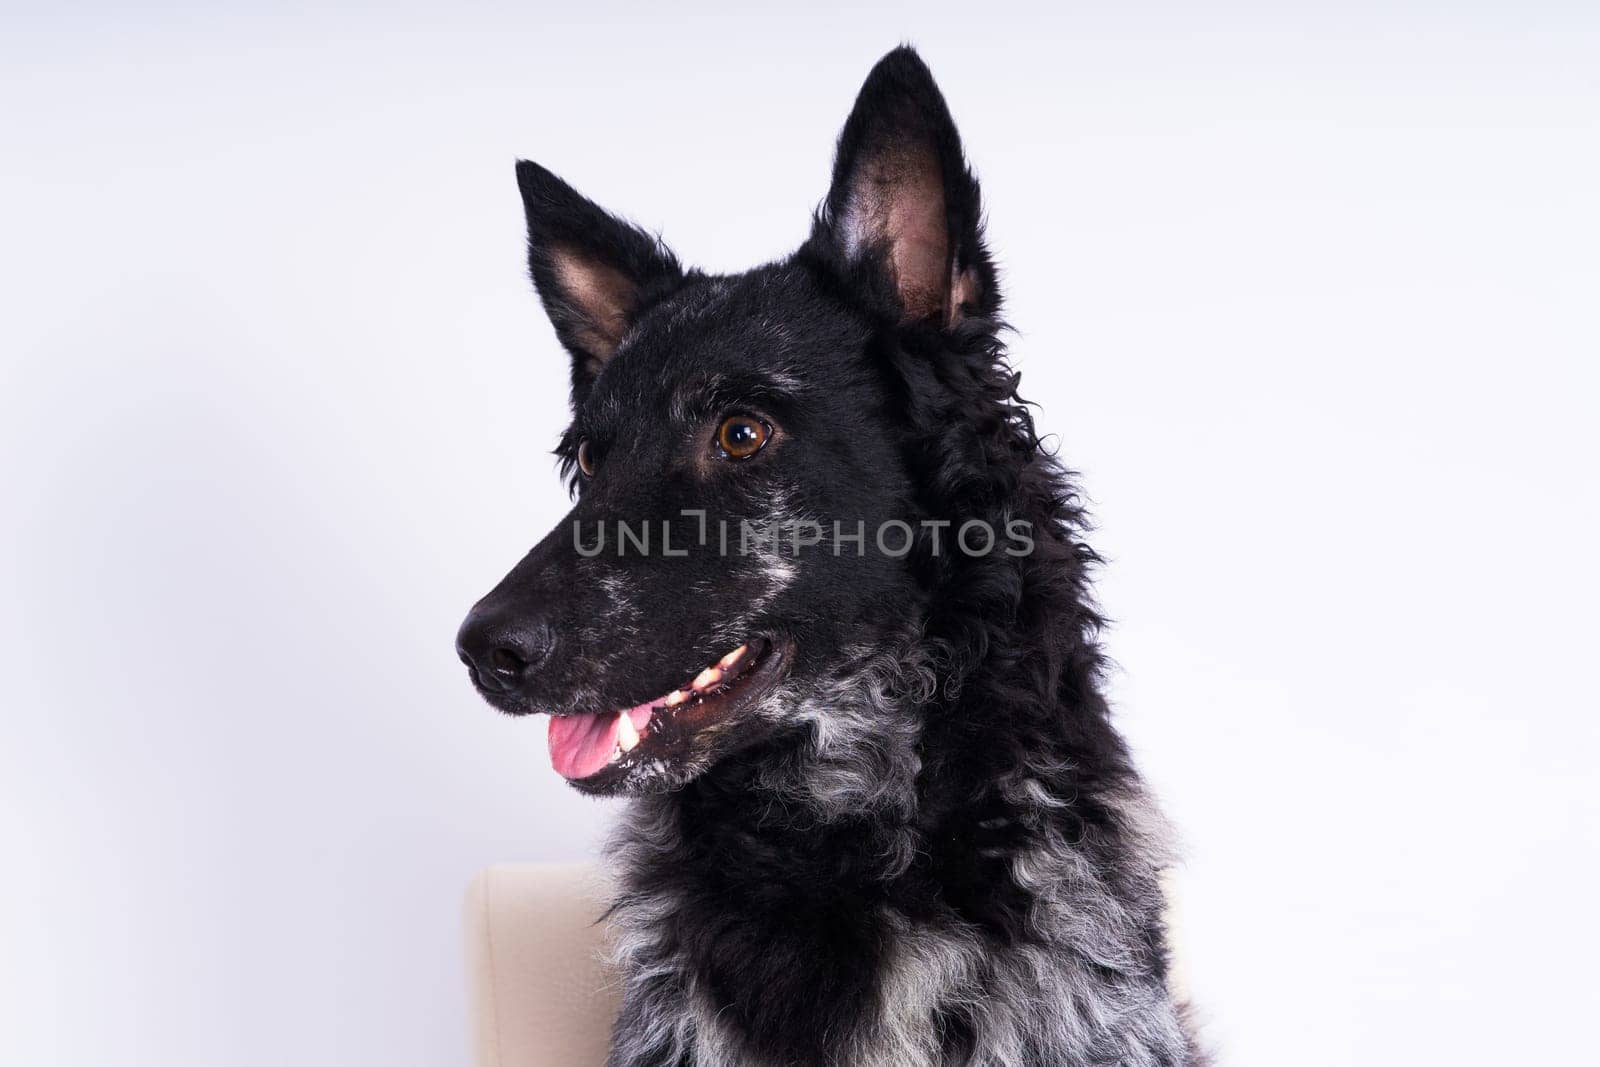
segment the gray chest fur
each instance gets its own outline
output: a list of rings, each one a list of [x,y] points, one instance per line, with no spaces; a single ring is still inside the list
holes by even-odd
[[[835,1043],[831,1063],[856,1067],[943,1067],[948,1061],[940,1021],[959,1020],[973,1050],[958,1062],[997,1067],[1173,1067],[1197,1063],[1178,1008],[1149,952],[1152,923],[1160,938],[1162,900],[1154,864],[1159,854],[1153,840],[1130,838],[1126,869],[1110,871],[1059,840],[1045,840],[1010,857],[1010,875],[1033,899],[1027,942],[1002,945],[989,933],[955,919],[913,922],[886,905],[875,914],[884,948],[873,978],[871,1010],[861,1011],[861,1023]],[[694,966],[665,932],[681,904],[668,892],[634,892],[617,912],[619,961],[626,976],[625,1007],[615,1035],[612,1067],[666,1064],[706,1067],[789,1067],[755,1051]],[[645,845],[636,840],[622,843],[622,852]]]

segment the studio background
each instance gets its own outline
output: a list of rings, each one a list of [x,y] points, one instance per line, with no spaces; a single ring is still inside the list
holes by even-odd
[[[0,43],[3,526],[0,788],[0,1060],[8,1064],[450,1065],[467,1058],[457,904],[468,877],[490,861],[585,858],[619,808],[578,797],[549,770],[542,721],[499,718],[473,694],[451,648],[460,617],[568,507],[549,454],[565,416],[566,363],[527,283],[513,159],[535,158],[710,270],[739,270],[796,246],[827,183],[833,139],[871,62],[901,39],[916,42],[944,88],[982,181],[1024,388],[1092,498],[1118,719],[1186,844],[1183,909],[1193,992],[1225,1065],[1573,1063],[1599,1010],[1595,791],[1595,362],[1600,353],[1600,19],[1580,3],[1263,5],[811,5],[763,15],[729,3],[629,9],[598,3],[321,9],[240,5],[6,5]]]

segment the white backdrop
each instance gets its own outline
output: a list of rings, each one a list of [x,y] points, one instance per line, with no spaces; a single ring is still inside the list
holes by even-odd
[[[473,696],[451,649],[458,619],[567,507],[548,454],[563,418],[565,363],[526,283],[513,158],[537,158],[711,269],[737,269],[797,244],[827,181],[832,139],[872,61],[900,39],[917,42],[946,90],[984,183],[1026,387],[1096,502],[1120,719],[1188,844],[1187,938],[1197,996],[1227,1065],[1570,1063],[1593,1049],[1597,845],[1595,364],[1600,352],[1600,24],[1592,4],[1325,4],[1339,13],[1234,4],[800,6],[769,16],[730,3],[617,10],[594,3],[282,12],[194,5],[6,7],[0,36],[3,557],[0,783],[0,1060],[8,1064],[442,1065],[466,1059],[457,902],[470,873],[489,861],[587,856],[612,808],[577,797],[548,768],[541,722],[500,719]]]

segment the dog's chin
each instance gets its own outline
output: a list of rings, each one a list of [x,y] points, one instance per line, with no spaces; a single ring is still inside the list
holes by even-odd
[[[578,791],[595,796],[639,795],[670,792],[700,776],[723,759],[772,736],[782,724],[774,707],[794,659],[792,643],[772,638],[756,638],[734,648],[669,693],[633,706],[594,713],[555,714],[549,726],[550,757],[554,768]]]

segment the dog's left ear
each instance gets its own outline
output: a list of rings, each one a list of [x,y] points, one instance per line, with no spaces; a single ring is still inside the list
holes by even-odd
[[[875,297],[881,307],[904,323],[927,323],[949,330],[968,316],[993,314],[1000,306],[994,270],[983,244],[978,183],[966,164],[958,132],[929,69],[911,47],[903,45],[882,58],[868,75],[838,141],[831,188],[816,222],[810,245]]]
[[[681,280],[684,274],[676,258],[657,238],[603,210],[545,168],[523,160],[515,167],[528,225],[530,271],[537,290],[560,339],[572,358],[573,400],[579,405],[639,314]]]

